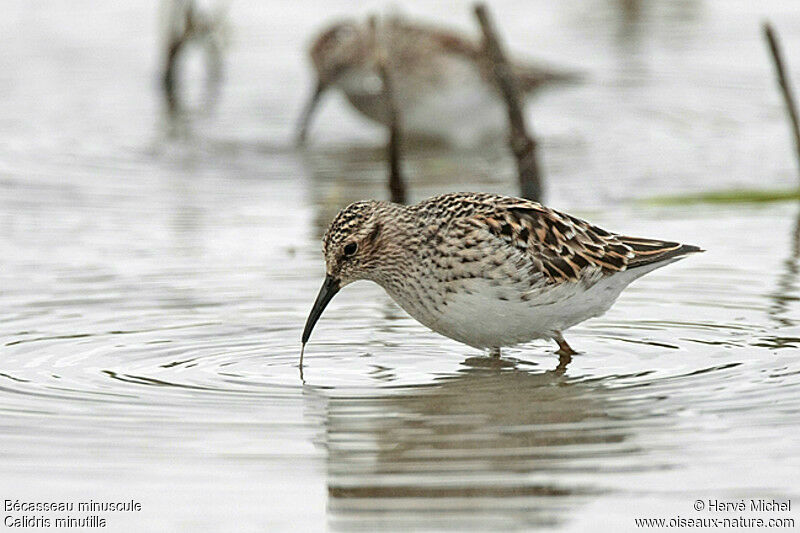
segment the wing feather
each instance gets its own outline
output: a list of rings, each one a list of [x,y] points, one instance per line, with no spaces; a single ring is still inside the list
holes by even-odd
[[[674,242],[624,236],[612,233],[583,220],[526,200],[509,198],[498,201],[491,213],[477,213],[473,218],[496,237],[530,255],[551,282],[558,283],[596,277],[597,273],[608,275],[628,269],[668,260],[702,250],[698,247]]]

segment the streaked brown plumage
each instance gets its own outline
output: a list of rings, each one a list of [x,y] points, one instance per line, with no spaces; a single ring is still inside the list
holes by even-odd
[[[538,338],[552,338],[558,342],[562,352],[572,352],[561,331],[608,310],[623,289],[640,276],[701,249],[696,246],[615,234],[572,216],[523,199],[480,193],[457,193],[438,196],[412,206],[373,201],[357,202],[342,210],[329,227],[323,242],[327,279],[304,330],[304,345],[325,305],[340,287],[363,278],[380,284],[398,304],[421,323],[442,334],[469,345],[499,353],[499,348]]]

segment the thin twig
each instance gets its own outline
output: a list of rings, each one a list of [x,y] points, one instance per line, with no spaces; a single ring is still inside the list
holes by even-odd
[[[777,74],[779,85],[785,101],[787,112],[790,116],[792,127],[798,164],[800,170],[800,124],[798,121],[797,110],[790,84],[784,64],[782,54],[777,35],[771,24],[766,21],[763,25],[764,34],[768,42]]]
[[[175,114],[178,108],[176,92],[176,61],[177,55],[184,42],[181,38],[180,40],[169,41],[166,59],[166,66],[162,78],[162,85],[167,105],[168,110],[170,114]]]
[[[381,45],[378,49],[377,65],[383,88],[383,96],[385,103],[389,133],[387,152],[389,164],[389,189],[392,202],[405,204],[407,200],[406,188],[401,166],[401,125],[395,98],[394,87],[388,65],[387,48]]]
[[[522,197],[538,201],[542,195],[542,188],[539,167],[536,155],[536,142],[528,133],[524,117],[523,110],[519,95],[518,82],[508,63],[485,4],[479,3],[474,6],[474,11],[483,32],[485,52],[492,66],[492,72],[506,104],[510,127],[510,145],[517,161],[521,194]]]

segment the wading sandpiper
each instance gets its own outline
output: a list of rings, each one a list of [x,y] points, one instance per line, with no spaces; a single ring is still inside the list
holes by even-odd
[[[694,245],[613,234],[580,219],[524,199],[481,193],[455,193],[437,196],[411,206],[378,201],[361,201],[344,208],[332,221],[322,242],[327,276],[308,317],[302,336],[303,349],[324,309],[338,291],[351,282],[364,279],[378,283],[409,315],[434,331],[475,348],[488,349],[492,355],[499,356],[501,348],[540,338],[556,340],[560,356],[575,354],[561,333],[584,320],[605,314],[625,287],[642,275],[702,250]]]
[[[313,114],[322,95],[329,87],[341,90],[351,105],[366,117],[383,125],[388,122],[382,82],[376,65],[380,57],[384,56],[393,80],[394,97],[405,136],[444,139],[457,144],[468,145],[488,136],[501,134],[507,130],[506,106],[494,85],[491,66],[479,43],[459,34],[440,28],[407,21],[397,17],[380,20],[373,18],[361,22],[347,21],[336,23],[322,31],[312,44],[310,54],[317,80],[316,86],[301,115],[298,130],[298,141],[303,143]],[[523,92],[528,93],[548,84],[574,82],[578,75],[531,63],[514,62],[512,66]]]

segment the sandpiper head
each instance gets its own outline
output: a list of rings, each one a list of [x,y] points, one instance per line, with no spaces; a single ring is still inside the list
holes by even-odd
[[[349,69],[356,68],[365,62],[368,58],[368,41],[369,37],[363,26],[354,21],[343,21],[326,28],[317,38],[310,49],[310,55],[320,83],[327,86],[333,83]]]
[[[340,212],[331,223],[323,240],[323,252],[326,264],[326,273],[339,281],[341,287],[361,279],[373,279],[385,258],[383,247],[386,241],[382,237],[383,224],[380,219],[380,209],[383,203],[375,201],[362,201],[351,204]]]
[[[304,142],[310,122],[323,93],[350,71],[359,69],[369,61],[369,49],[371,32],[365,30],[363,26],[354,21],[342,21],[326,28],[314,41],[310,50],[310,55],[317,77],[317,82],[302,112],[298,126],[298,143]]]
[[[390,245],[385,236],[385,229],[380,210],[388,204],[375,201],[360,201],[352,204],[339,212],[330,225],[323,240],[323,252],[326,264],[326,278],[308,317],[302,337],[303,345],[307,342],[315,324],[334,295],[343,287],[357,280],[365,279],[378,280],[384,266],[392,263]]]

